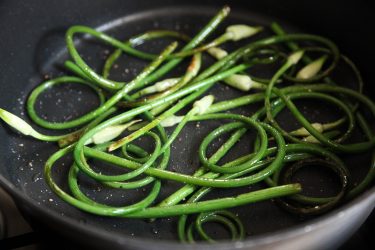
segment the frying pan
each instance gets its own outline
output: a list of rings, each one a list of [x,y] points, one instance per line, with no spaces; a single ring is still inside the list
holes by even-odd
[[[177,29],[191,35],[197,32],[221,6],[229,3],[233,11],[227,21],[222,25],[217,34],[229,23],[243,23],[267,25],[272,21],[277,21],[289,31],[302,31],[326,36],[336,42],[341,50],[356,62],[362,73],[366,84],[366,93],[373,98],[375,93],[371,50],[375,41],[366,28],[368,24],[375,22],[373,1],[274,1],[268,0],[254,1],[219,1],[191,0],[187,2],[166,0],[156,1],[123,1],[117,0],[95,1],[84,0],[78,1],[67,0],[63,1],[17,1],[3,0],[0,4],[0,107],[7,109],[25,118],[23,101],[31,90],[45,78],[52,77],[65,73],[61,68],[62,62],[68,58],[64,45],[64,32],[70,25],[81,24],[96,28],[122,39],[149,29]],[[172,219],[161,219],[154,222],[135,220],[97,217],[78,210],[61,201],[48,190],[42,175],[43,163],[56,148],[52,144],[40,143],[16,134],[5,126],[1,125],[0,134],[0,183],[14,198],[17,204],[27,218],[81,243],[97,248],[124,249],[228,249],[251,249],[255,248],[274,249],[328,249],[338,247],[360,226],[371,212],[375,204],[375,186],[369,189],[355,199],[324,215],[316,217],[300,218],[282,211],[271,200],[234,209],[244,222],[248,236],[244,241],[236,243],[225,241],[213,245],[202,243],[191,245],[182,245],[176,239],[176,221]],[[97,101],[88,90],[72,86],[58,90],[59,94],[47,92],[39,111],[52,119],[58,120],[87,112]],[[198,164],[196,154],[199,142],[207,132],[218,126],[218,123],[208,123],[198,129],[195,124],[191,124],[184,130],[182,142],[175,145],[171,163],[175,171],[191,173]],[[83,178],[87,191],[111,204],[133,201],[148,190],[137,190],[133,193],[111,193],[107,190],[95,189],[95,184]],[[77,45],[91,65],[98,70],[101,65],[100,60],[108,47],[83,37]],[[352,157],[343,157],[357,181],[364,176],[369,164],[368,155],[359,155]],[[113,78],[128,80],[143,66],[142,62],[127,58],[121,62],[124,68],[113,73]],[[335,183],[330,176],[323,177],[316,173],[307,173],[312,184],[326,178],[326,184],[335,191]],[[220,98],[229,98],[239,94],[235,91],[225,91],[219,86],[211,91]],[[60,168],[54,175],[58,183],[66,188],[66,169]],[[78,108],[69,108],[63,100],[77,101],[77,97],[82,91],[85,102],[78,103]],[[164,197],[178,187],[176,183],[166,182],[160,197]],[[214,232],[220,239],[225,233],[213,227]],[[245,153],[248,148],[244,145],[236,153]],[[232,195],[231,190],[224,190],[221,195]],[[162,44],[154,44],[153,49],[160,50]],[[323,113],[319,117],[324,120],[330,115]],[[251,113],[250,108],[239,112]],[[314,108],[323,108],[315,103]],[[244,187],[247,191],[253,187]]]

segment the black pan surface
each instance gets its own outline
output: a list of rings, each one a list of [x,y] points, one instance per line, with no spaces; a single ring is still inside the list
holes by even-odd
[[[0,106],[25,118],[24,101],[30,91],[44,79],[66,74],[61,65],[68,57],[64,42],[64,31],[72,24],[82,24],[90,26],[121,39],[152,29],[167,29],[178,30],[193,36],[215,13],[224,4],[193,1],[188,4],[175,4],[170,1],[132,3],[121,1],[81,1],[77,3],[71,1],[44,3],[38,1],[19,3],[4,1],[0,6],[0,27],[2,54],[0,65]],[[2,140],[0,144],[0,180],[17,198],[21,207],[34,218],[48,224],[56,222],[57,230],[70,234],[79,233],[97,239],[92,242],[106,242],[115,238],[114,246],[126,244],[135,246],[145,239],[150,241],[157,240],[177,241],[176,219],[159,219],[154,222],[142,220],[108,218],[91,215],[78,210],[59,200],[45,184],[42,173],[43,165],[49,155],[57,149],[53,144],[43,143],[17,135],[3,125],[0,131]],[[289,7],[275,6],[275,1],[256,1],[252,3],[238,2],[231,4],[233,10],[230,16],[215,34],[220,34],[228,24],[239,23],[266,25],[276,20],[290,32],[303,31],[327,36],[337,42],[340,48],[359,64],[367,83],[372,80],[368,66],[369,56],[363,49],[370,41],[356,40],[352,38],[365,36],[365,31],[353,29],[354,25],[348,21],[339,24],[333,17],[323,14],[336,10],[327,5],[320,10],[319,21],[309,19],[308,8],[317,8],[308,4],[301,6],[295,0]],[[304,218],[289,214],[270,201],[266,201],[232,209],[244,222],[248,239],[287,228],[296,228],[318,222],[319,218]],[[46,93],[40,100],[38,111],[49,119],[59,121],[81,115],[99,103],[96,97],[88,88],[66,85]],[[210,131],[220,125],[222,121],[212,122],[190,123],[172,146],[173,153],[169,169],[185,173],[192,173],[199,165],[197,151],[200,141]],[[148,188],[131,191],[117,191],[109,190],[81,176],[80,182],[89,195],[109,204],[120,205],[133,202],[147,194]],[[339,189],[335,176],[317,171],[306,171],[297,176],[296,181],[303,181],[307,194],[332,195]],[[77,46],[91,66],[99,70],[111,48],[86,37],[78,37]],[[123,56],[111,74],[112,79],[130,80],[146,65],[143,61]],[[323,103],[303,102],[297,103],[312,120],[327,121],[339,116],[339,112]],[[342,156],[353,174],[354,182],[361,180],[369,166],[369,153],[351,157]],[[249,133],[225,160],[229,160],[249,152],[253,134]],[[242,94],[221,84],[210,90],[219,101]],[[58,183],[65,187],[67,170],[70,159],[59,163],[54,175]],[[222,190],[212,193],[208,198],[228,196],[240,192],[255,190],[263,186],[258,185],[234,190]],[[159,201],[182,185],[165,181]],[[286,111],[280,118],[281,125],[297,129],[298,125]],[[141,49],[158,52],[169,42],[164,40],[145,45]],[[343,67],[339,69],[343,85],[352,86],[352,75]],[[364,14],[356,22],[364,22],[368,17],[364,2],[355,7]],[[219,238],[225,237],[225,232],[212,225],[211,231]],[[235,111],[244,114],[251,114],[257,107],[246,107]],[[350,18],[351,11],[342,5],[341,10]],[[271,72],[258,69],[257,74],[268,76]],[[108,173],[119,173],[116,169],[109,167]],[[367,92],[373,96],[372,88],[367,88]],[[316,182],[323,186],[317,188]]]

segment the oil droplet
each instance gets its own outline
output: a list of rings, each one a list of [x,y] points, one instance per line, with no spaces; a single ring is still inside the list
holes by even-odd
[[[41,174],[42,173],[37,173],[33,175],[32,176],[32,181],[35,182],[36,182],[42,179]]]

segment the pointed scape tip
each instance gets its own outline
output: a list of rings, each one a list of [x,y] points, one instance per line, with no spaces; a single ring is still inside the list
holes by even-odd
[[[199,100],[195,102],[194,101],[193,107],[195,107],[199,110],[197,114],[204,114],[210,106],[211,106],[214,101],[215,97],[212,95],[208,95],[206,96],[205,96]]]
[[[224,5],[222,9],[222,12],[226,15],[228,15],[230,13],[231,9],[229,6],[230,5]]]
[[[326,56],[328,55],[325,55],[308,64],[304,67],[297,73],[296,78],[301,79],[308,79],[313,77],[317,75],[321,70],[324,64],[328,57]]]
[[[236,41],[250,37],[258,33],[263,30],[263,27],[259,26],[251,26],[243,24],[234,24],[236,25],[231,25],[227,27],[226,32],[227,35],[229,36],[230,40]]]
[[[242,91],[249,91],[251,88],[253,84],[253,82],[251,78],[247,75],[238,74],[234,74],[224,79],[224,82],[233,87],[238,89]]]
[[[15,129],[21,133],[25,135],[29,135],[33,133],[34,133],[34,129],[27,123],[24,120],[17,116],[1,108],[0,109],[0,118],[10,126]]]
[[[207,51],[209,54],[218,60],[219,60],[227,56],[228,54],[228,52],[218,47],[211,47],[213,48],[209,48]]]
[[[297,64],[304,54],[305,51],[303,50],[299,50],[294,52],[288,57],[288,62],[293,65],[293,64]]]

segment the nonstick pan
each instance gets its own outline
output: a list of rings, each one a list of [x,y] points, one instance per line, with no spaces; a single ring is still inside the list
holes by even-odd
[[[254,1],[169,1],[124,1],[120,0],[92,1],[87,0],[75,1],[9,1],[5,0],[0,2],[0,107],[7,109],[27,119],[24,109],[24,101],[30,91],[44,79],[67,73],[60,66],[68,58],[64,42],[64,33],[69,26],[79,24],[90,26],[122,39],[149,29],[176,29],[193,36],[225,3],[232,7],[232,14],[216,33],[218,34],[230,23],[243,23],[267,25],[272,21],[277,21],[290,32],[301,31],[325,36],[336,42],[341,50],[356,62],[364,77],[367,95],[375,97],[372,47],[375,42],[367,26],[375,21],[373,1],[274,1],[268,0]],[[329,249],[338,247],[360,226],[371,212],[375,204],[375,187],[371,188],[353,200],[322,216],[303,218],[292,215],[280,209],[271,200],[234,209],[244,222],[248,234],[243,242],[224,241],[213,245],[202,243],[191,245],[182,245],[177,240],[175,219],[159,219],[153,222],[138,220],[99,217],[82,212],[59,200],[45,184],[42,173],[44,162],[57,148],[51,144],[40,143],[16,134],[2,124],[0,131],[0,184],[12,195],[27,218],[80,243],[96,248],[117,249],[251,249],[255,248],[270,249]],[[59,94],[49,92],[43,99],[39,111],[52,119],[64,119],[87,112],[97,101],[87,89],[71,87],[59,89]],[[181,141],[173,146],[174,153],[171,164],[175,171],[191,173],[198,164],[196,153],[199,142],[207,132],[218,126],[218,123],[205,123],[198,126],[192,123],[184,130]],[[99,69],[108,49],[104,45],[83,37],[77,45],[92,67]],[[97,188],[89,192],[112,204],[131,202],[148,190],[123,193],[110,193],[106,189]],[[358,155],[353,157],[344,157],[349,168],[354,174],[353,178],[360,181],[369,167],[369,155]],[[124,58],[120,69],[112,74],[114,78],[129,80],[144,65],[140,61]],[[307,174],[311,183],[325,182],[328,190],[335,190],[335,183],[330,176],[322,176],[315,172]],[[219,86],[210,91],[220,98],[229,98],[239,94],[233,90],[225,90]],[[66,171],[62,168],[54,174],[59,184],[66,187]],[[169,181],[161,194],[163,198],[179,186]],[[82,97],[83,101],[71,108],[65,104],[64,100],[75,102]],[[144,47],[149,50],[163,48],[163,43]],[[319,117],[324,120],[333,115],[322,111]],[[325,110],[319,103],[310,103],[314,109]],[[236,153],[241,154],[250,149],[243,145]],[[250,108],[237,111],[247,114],[253,112]],[[218,237],[225,233],[213,228]],[[220,195],[230,195],[232,191],[225,190]],[[87,187],[94,187],[94,183],[86,182]]]

